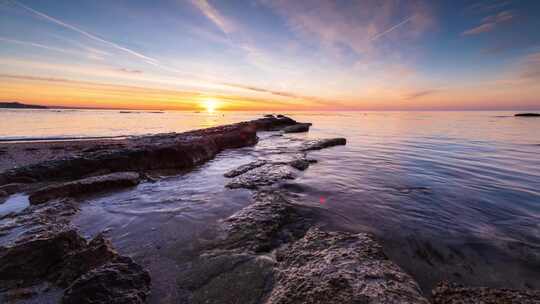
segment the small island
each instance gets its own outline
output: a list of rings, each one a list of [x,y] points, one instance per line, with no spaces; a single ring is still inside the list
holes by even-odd
[[[540,117],[540,113],[520,113],[513,115],[516,117]]]
[[[17,109],[46,109],[49,107],[40,105],[35,105],[25,104],[17,102],[0,102],[0,108]]]

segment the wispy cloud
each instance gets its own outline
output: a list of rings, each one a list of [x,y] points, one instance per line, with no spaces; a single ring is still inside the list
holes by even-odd
[[[206,0],[192,0],[193,5],[199,9],[204,15],[218,27],[226,34],[232,32],[235,28],[232,21],[223,16],[221,13]]]
[[[58,52],[66,54],[79,55],[81,55],[81,53],[77,51],[66,49],[50,46],[38,43],[28,41],[24,41],[13,39],[2,37],[0,37],[0,42],[15,44],[34,47],[46,50]]]
[[[117,68],[113,70],[118,71],[123,73],[132,74],[140,74],[144,73],[140,70],[131,69],[125,68]]]
[[[512,1],[495,1],[489,0],[491,1],[484,1],[473,4],[466,8],[466,11],[471,12],[486,12],[495,10],[500,9],[509,5],[512,4]]]
[[[377,44],[384,37],[391,36],[392,40],[404,42],[410,38],[415,37],[429,29],[432,22],[427,3],[420,0],[410,1],[403,3],[387,0],[377,1],[371,0],[338,2],[321,0],[312,2],[279,0],[277,1],[264,1],[265,4],[286,18],[289,28],[304,39],[309,40],[317,40],[322,47],[334,52],[345,47],[351,50],[358,56],[384,56]]]
[[[440,90],[434,89],[429,89],[425,90],[422,90],[405,94],[404,99],[407,100],[413,100],[417,99],[430,95],[432,95],[438,92]]]
[[[501,24],[505,23],[515,18],[515,14],[511,11],[504,11],[494,15],[492,15],[484,18],[479,26],[470,29],[463,32],[462,35],[475,35],[492,31],[496,28]]]
[[[78,27],[64,22],[60,20],[20,3],[16,1],[12,0],[13,3],[20,7],[45,20],[63,27],[74,31],[88,38],[93,40],[104,44],[108,46],[127,53],[134,56],[144,60],[149,63],[153,64],[157,64],[158,60],[145,55],[107,40],[101,38],[82,29]]]

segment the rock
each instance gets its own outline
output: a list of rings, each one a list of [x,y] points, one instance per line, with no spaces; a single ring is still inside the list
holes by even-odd
[[[306,170],[309,167],[310,163],[311,162],[305,159],[298,159],[289,163],[292,167],[302,171]]]
[[[316,150],[318,150],[334,146],[341,145],[346,145],[346,139],[344,138],[331,138],[329,139],[322,139],[310,141],[306,142],[302,148],[303,151]]]
[[[338,303],[429,303],[421,294],[417,283],[384,255],[382,248],[372,237],[366,234],[356,234],[344,232],[324,232],[317,228],[311,228],[304,237],[278,251],[277,258],[279,270],[274,287],[266,303],[277,304],[308,303],[323,303],[327,304]]]
[[[312,124],[310,123],[299,123],[297,124],[283,128],[282,132],[283,131],[285,133],[293,133],[308,132]]]
[[[45,187],[34,192],[29,196],[30,204],[40,204],[56,198],[71,197],[75,197],[87,194],[108,190],[126,187],[131,187],[137,185],[140,181],[140,175],[135,172],[120,172],[106,175],[90,177],[79,180],[54,185]]]
[[[255,189],[264,186],[268,186],[278,182],[282,180],[288,179],[292,179],[297,178],[295,174],[289,166],[285,164],[266,164],[256,168],[236,177],[230,182],[225,186],[232,189],[239,188]]]
[[[274,191],[258,192],[254,197],[254,203],[241,210],[221,223],[219,237],[208,244],[195,261],[190,264],[190,271],[180,276],[179,285],[185,294],[185,302],[196,303],[241,303],[252,304],[261,303],[271,290],[274,278],[276,262],[269,253],[283,244],[300,237],[305,233],[311,220],[309,214],[293,207],[293,203],[286,199],[281,193]]]
[[[68,230],[52,231],[19,240],[15,245],[5,248],[0,248],[0,285],[10,285],[9,282],[2,282],[1,280],[15,281],[20,286],[26,286],[46,277],[49,273],[50,269],[62,262],[69,253],[80,249],[86,244],[85,240],[73,229]]]
[[[86,241],[70,223],[71,217],[78,211],[72,200],[55,200],[47,204],[33,205],[15,215],[9,215],[9,220],[0,222],[1,241],[0,252],[0,300],[18,297],[27,297],[29,302],[36,303],[46,302],[50,299],[61,299],[62,289],[67,287],[72,294],[68,296],[64,295],[64,302],[71,303],[142,303],[149,289],[150,280],[148,274],[127,257],[119,256],[112,247],[111,243],[100,234],[90,241]],[[119,274],[113,279],[105,275],[95,275],[107,272],[109,269]],[[91,302],[85,302],[77,297],[82,295]],[[87,283],[90,276],[92,283]],[[99,302],[103,297],[106,302]],[[51,300],[52,304],[59,300]],[[104,287],[101,291],[97,286]],[[91,290],[90,294],[83,294]]]
[[[254,203],[236,213],[232,216],[223,221],[223,233],[225,236],[215,247],[241,253],[253,253],[268,252],[282,244],[296,238],[301,237],[307,229],[307,225],[311,221],[309,213],[301,213],[299,208],[295,208],[293,204],[277,191],[260,191],[254,197]]]
[[[114,250],[110,241],[104,238],[103,234],[100,234],[76,251],[72,252],[65,256],[61,262],[50,270],[51,274],[49,275],[48,279],[57,285],[65,288],[72,282],[79,277],[92,269],[96,268],[110,261],[117,259],[118,255],[115,250]]]
[[[260,167],[268,163],[264,160],[259,160],[254,162],[253,162],[243,165],[224,174],[224,176],[230,178],[235,177],[253,169]]]
[[[116,147],[103,151],[98,151],[64,159],[49,161],[13,169],[0,173],[0,185],[18,182],[37,182],[80,179],[92,175],[97,171],[110,173],[117,172],[134,171],[139,172],[143,171],[172,169],[179,170],[188,169],[212,159],[218,153],[225,149],[245,147],[256,144],[258,140],[257,131],[279,130],[285,127],[296,124],[296,120],[282,116],[278,117],[267,117],[240,123],[211,128],[180,133],[172,133],[130,138],[126,143],[126,147]]]
[[[520,113],[513,115],[516,117],[540,117],[540,113]]]
[[[297,124],[296,121],[288,117],[282,115],[278,115],[275,117],[267,117],[251,121],[256,127],[257,131],[277,131],[289,126]]]
[[[83,275],[70,285],[66,290],[62,300],[63,304],[105,304],[144,303],[150,291],[150,276],[143,268],[134,262],[131,258],[125,257],[121,257],[117,259],[94,269]]]
[[[23,191],[26,188],[27,184],[19,183],[11,183],[9,184],[8,184],[0,186],[0,192],[3,192],[9,195],[19,192]]]
[[[536,290],[520,290],[500,289],[480,287],[464,287],[460,285],[444,282],[440,284],[433,290],[432,299],[432,304],[471,304],[482,303],[527,304],[540,303],[540,291]]]
[[[272,114],[265,114],[264,117],[267,118],[273,118],[276,117]]]

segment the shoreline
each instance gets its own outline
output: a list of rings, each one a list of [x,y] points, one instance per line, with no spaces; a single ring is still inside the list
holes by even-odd
[[[226,187],[250,189],[254,191],[253,203],[221,222],[219,230],[222,236],[208,245],[196,261],[196,266],[180,287],[187,297],[197,302],[217,303],[224,299],[219,296],[229,292],[233,297],[224,301],[231,304],[239,298],[248,303],[347,303],[370,300],[377,300],[387,303],[429,303],[427,295],[423,295],[414,279],[386,257],[377,241],[367,233],[353,234],[341,231],[321,231],[311,214],[317,212],[296,202],[288,193],[277,192],[271,185],[281,180],[294,179],[297,172],[305,170],[317,161],[308,157],[309,151],[347,144],[344,138],[304,141],[292,151],[292,159],[278,162],[267,160],[246,164],[224,174],[232,181]],[[68,289],[61,291],[65,303],[76,302],[88,295],[88,277],[99,281],[107,279],[102,274],[110,269],[122,273],[119,281],[107,282],[113,286],[122,286],[116,296],[137,297],[136,303],[143,303],[149,291],[150,277],[133,261],[114,252],[111,244],[100,236],[89,242],[81,240],[76,231],[70,228],[71,217],[76,214],[79,195],[98,190],[105,186],[128,187],[144,182],[151,182],[153,178],[146,174],[152,170],[193,168],[209,160],[224,149],[254,145],[257,141],[257,131],[284,130],[291,126],[300,127],[296,121],[284,118],[268,117],[254,121],[182,133],[160,134],[129,139],[116,146],[107,141],[96,141],[91,144],[104,146],[96,150],[85,150],[92,147],[72,147],[56,158],[43,154],[45,162],[29,164],[0,173],[0,189],[14,193],[29,192],[32,205],[20,215],[14,214],[3,217],[22,221],[19,226],[1,227],[0,232],[8,232],[39,221],[46,233],[39,237],[53,243],[67,241],[79,244],[66,253],[42,248],[32,233],[18,239],[18,244],[4,247],[9,254],[0,254],[0,274],[9,273],[22,266],[18,257],[30,248],[37,261],[35,267],[39,270],[48,264],[43,260],[52,254],[59,257],[54,269],[59,269],[62,280],[56,281],[46,277],[38,277],[29,271],[19,278],[23,285],[33,286],[35,279]],[[539,292],[467,288],[444,283],[434,290],[433,303],[452,303],[452,299],[474,302],[480,299],[492,299],[503,296],[507,299],[540,299]],[[81,269],[73,270],[62,263],[69,257],[75,257],[75,262],[83,265]],[[108,257],[98,262],[88,259],[81,252]],[[16,293],[10,285],[0,280],[0,299],[5,288]],[[122,285],[125,280],[136,283],[127,287]],[[303,124],[301,133],[310,129]],[[38,144],[44,148],[51,150],[51,146]],[[23,151],[32,146],[20,146]],[[297,286],[309,286],[298,290]]]

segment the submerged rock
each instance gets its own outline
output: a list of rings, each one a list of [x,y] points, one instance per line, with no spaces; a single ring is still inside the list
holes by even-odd
[[[225,173],[224,176],[228,178],[236,177],[237,176],[246,173],[246,172],[251,170],[262,166],[268,163],[267,161],[263,160],[257,160],[259,161],[252,162],[241,166]]]
[[[340,303],[429,303],[421,294],[417,283],[384,255],[382,248],[372,237],[366,234],[356,234],[344,232],[326,232],[316,228],[312,228],[299,240],[279,250],[277,256],[279,270],[275,285],[266,303],[279,304],[306,303],[323,303],[327,304]]]
[[[308,132],[312,124],[310,123],[299,123],[297,124],[283,128],[282,132],[283,131],[285,133],[293,133]]]
[[[319,150],[330,147],[340,145],[346,145],[346,139],[344,138],[332,138],[328,139],[322,139],[306,142],[302,148],[303,151],[315,150]]]
[[[140,181],[140,175],[135,172],[120,172],[99,176],[95,176],[73,181],[45,187],[32,193],[29,198],[31,204],[40,204],[56,198],[71,197],[75,197],[96,192],[120,188],[127,187],[131,187],[137,185]]]
[[[312,160],[302,159],[298,159],[290,162],[289,165],[296,169],[303,171],[307,169],[311,163],[315,162],[317,161]]]
[[[468,304],[485,303],[524,304],[540,303],[540,291],[536,290],[517,290],[501,289],[478,287],[465,287],[456,284],[442,283],[434,289],[432,297],[432,304]]]

